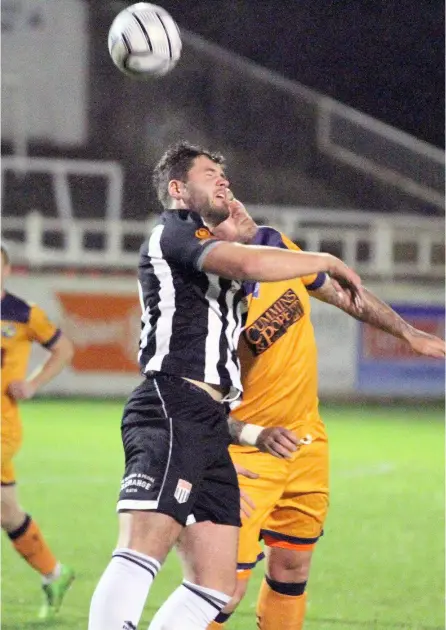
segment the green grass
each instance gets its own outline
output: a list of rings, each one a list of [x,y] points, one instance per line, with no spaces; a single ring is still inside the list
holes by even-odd
[[[309,588],[309,607],[305,630],[401,630],[444,630],[444,418],[442,408],[418,405],[406,408],[391,406],[330,406],[322,409],[331,440],[332,499],[325,535],[317,547]],[[16,461],[21,502],[39,523],[55,552],[65,562],[76,568],[77,579],[67,596],[60,616],[52,627],[62,630],[86,630],[90,596],[115,544],[117,529],[115,504],[122,468],[119,427],[122,404],[118,402],[37,400],[23,405],[25,443]],[[5,537],[2,550],[2,630],[18,630],[43,627],[34,620],[40,599],[40,579],[13,551]],[[154,583],[140,628],[146,629],[152,614],[181,579],[176,559],[173,554]],[[227,630],[254,630],[256,590],[263,574],[261,565],[254,574],[248,595]]]

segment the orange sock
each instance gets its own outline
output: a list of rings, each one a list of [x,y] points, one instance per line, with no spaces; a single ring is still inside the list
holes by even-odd
[[[15,549],[26,561],[30,565],[41,574],[45,576],[51,574],[55,569],[57,565],[57,561],[44,539],[37,524],[27,515],[24,522],[19,528],[12,532],[7,533]]]
[[[219,623],[215,621],[214,621],[208,626],[207,630],[223,630],[224,628],[224,624]]]
[[[258,628],[261,630],[302,630],[305,616],[306,602],[305,583],[301,584],[284,584],[273,581],[266,577],[263,581],[260,589],[256,612],[257,614]]]

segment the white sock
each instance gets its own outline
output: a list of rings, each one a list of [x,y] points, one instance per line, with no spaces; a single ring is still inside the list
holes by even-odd
[[[102,576],[96,588],[91,601],[88,630],[136,630],[141,616],[150,587],[160,567],[160,563],[153,558],[129,549],[116,549],[110,562]]]
[[[227,595],[215,590],[196,585],[185,580],[182,585],[173,592],[155,615],[148,630],[206,630],[208,626],[232,598]]]
[[[55,568],[51,573],[50,573],[46,575],[42,576],[42,581],[43,585],[47,585],[49,584],[60,577],[62,565],[58,561]]]

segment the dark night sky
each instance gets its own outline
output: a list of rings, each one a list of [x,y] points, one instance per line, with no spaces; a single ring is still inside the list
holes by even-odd
[[[159,0],[159,4],[171,12],[180,25],[271,69],[331,96],[343,102],[438,146],[444,146],[444,3],[440,0],[306,0],[201,0]]]

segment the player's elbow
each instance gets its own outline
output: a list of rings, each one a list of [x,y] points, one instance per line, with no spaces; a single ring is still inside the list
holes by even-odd
[[[65,365],[70,364],[74,356],[74,346],[72,342],[66,335],[62,334],[52,349],[52,353],[57,355],[60,359]]]

